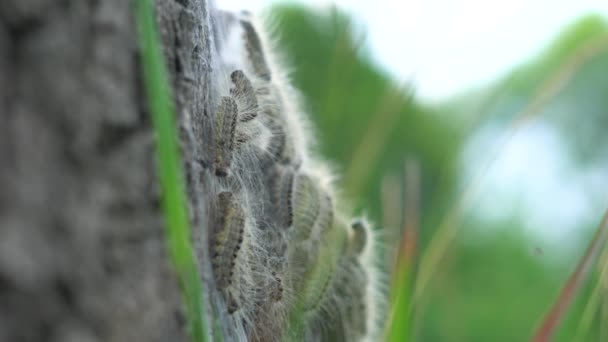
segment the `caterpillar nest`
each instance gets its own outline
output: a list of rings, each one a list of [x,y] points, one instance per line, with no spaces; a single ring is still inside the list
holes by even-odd
[[[251,15],[219,12],[214,37],[217,50],[217,70],[213,73],[215,110],[211,114],[213,142],[209,159],[204,161],[200,177],[203,188],[204,221],[200,226],[204,228],[206,254],[210,263],[208,281],[212,337],[222,336],[224,341],[281,341],[288,340],[321,341],[365,341],[378,340],[381,315],[379,270],[374,261],[376,239],[368,224],[362,219],[351,219],[342,207],[331,182],[332,177],[323,163],[310,154],[310,137],[305,117],[298,105],[298,97],[278,64],[270,46]]]

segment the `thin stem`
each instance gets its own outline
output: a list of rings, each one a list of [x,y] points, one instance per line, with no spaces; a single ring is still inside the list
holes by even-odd
[[[535,333],[532,339],[535,342],[544,342],[549,341],[557,329],[561,321],[565,315],[573,299],[587,278],[601,248],[605,243],[608,236],[608,210],[607,210],[585,254],[579,262],[575,270],[565,284],[562,290]]]
[[[185,188],[178,147],[178,140],[174,105],[171,97],[164,59],[157,34],[153,6],[150,0],[134,0],[134,10],[142,56],[142,64],[146,90],[156,137],[157,155],[159,172],[163,195],[162,202],[166,225],[166,232],[169,254],[181,286],[182,295],[186,306],[190,333],[194,341],[199,342],[207,341],[207,337],[202,297],[202,288],[191,243],[189,222],[187,212]]]

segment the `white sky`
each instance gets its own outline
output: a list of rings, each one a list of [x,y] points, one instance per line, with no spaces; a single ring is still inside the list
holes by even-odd
[[[476,85],[481,85],[507,72],[516,65],[537,53],[552,40],[564,26],[584,14],[595,12],[608,15],[608,0],[435,0],[311,0],[298,2],[314,5],[324,5],[335,3],[355,16],[367,30],[369,46],[375,60],[399,79],[413,81],[419,97],[429,100],[442,99]],[[289,1],[267,0],[215,0],[220,7],[230,9],[249,9],[255,11],[274,3]]]
[[[471,137],[463,157],[464,187],[471,186],[478,190],[471,203],[467,203],[467,209],[472,209],[476,217],[489,227],[509,219],[519,214],[526,233],[532,237],[533,248],[539,248],[567,258],[574,257],[580,253],[580,243],[588,237],[580,234],[581,229],[597,225],[608,203],[608,160],[601,164],[591,165],[584,170],[580,171],[571,157],[563,152],[568,150],[557,131],[543,120],[533,120],[514,132],[509,138],[504,129],[495,125],[488,125]],[[476,182],[481,182],[480,186],[476,188]]]

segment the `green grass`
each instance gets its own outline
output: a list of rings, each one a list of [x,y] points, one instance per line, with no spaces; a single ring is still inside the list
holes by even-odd
[[[605,245],[608,238],[608,209],[607,209],[600,223],[594,236],[591,240],[584,255],[580,259],[574,271],[565,283],[560,293],[546,314],[534,335],[533,341],[538,342],[545,342],[550,341],[557,331],[568,312],[572,302],[581,291],[582,285],[586,282],[590,272],[601,250]],[[595,300],[591,297],[591,301]]]
[[[392,309],[390,315],[389,323],[387,327],[387,332],[386,341],[391,342],[405,342],[411,340],[411,321],[409,312],[410,298],[409,280],[410,272],[407,262],[401,262],[401,260],[395,270],[395,278],[392,292],[391,305]]]
[[[206,341],[207,336],[202,297],[202,289],[191,242],[189,221],[187,213],[185,189],[177,140],[178,142],[174,105],[172,101],[165,64],[156,29],[153,8],[151,0],[134,0],[134,12],[137,25],[145,85],[156,137],[158,166],[163,195],[162,202],[166,223],[166,236],[168,243],[169,254],[180,284],[183,298],[187,311],[187,319],[189,326],[189,332],[194,341],[199,342]]]

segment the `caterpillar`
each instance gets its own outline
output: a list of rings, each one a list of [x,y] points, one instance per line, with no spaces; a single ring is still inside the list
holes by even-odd
[[[225,299],[228,304],[228,312],[233,313],[238,307],[235,299],[229,291],[229,287],[232,285],[236,261],[244,239],[245,219],[246,219],[243,211],[231,192],[226,191],[219,194],[217,200],[217,210],[218,216],[211,235],[212,266],[216,284],[219,289],[223,291]]]

